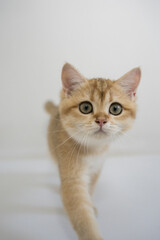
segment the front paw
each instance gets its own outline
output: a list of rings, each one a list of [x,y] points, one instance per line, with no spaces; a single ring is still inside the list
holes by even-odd
[[[92,237],[91,238],[89,237],[85,238],[87,237],[82,238],[84,237],[80,237],[79,240],[105,240],[103,238],[99,237],[94,237],[96,238]]]

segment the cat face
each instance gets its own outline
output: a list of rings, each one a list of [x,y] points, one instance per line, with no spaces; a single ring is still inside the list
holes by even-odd
[[[131,127],[136,115],[135,93],[140,80],[140,69],[138,68],[132,70],[117,81],[113,81],[99,78],[87,80],[76,70],[69,64],[65,64],[62,71],[62,77],[63,89],[61,94],[60,113],[63,126],[70,136],[72,136],[76,141],[90,145],[105,144],[120,135]]]

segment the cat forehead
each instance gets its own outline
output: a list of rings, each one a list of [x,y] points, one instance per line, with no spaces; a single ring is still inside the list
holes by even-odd
[[[92,88],[98,90],[101,94],[101,92],[105,92],[109,86],[109,80],[104,79],[100,78],[92,78],[94,79],[89,79],[88,82]]]
[[[84,92],[85,90],[87,94],[88,93],[89,96],[91,101],[99,101],[103,102],[106,98],[106,97],[111,98],[110,90],[113,85],[113,83],[112,81],[108,79],[98,78],[93,78],[95,79],[91,79],[87,80],[87,81],[84,87]],[[110,101],[111,101],[111,99],[107,99]]]

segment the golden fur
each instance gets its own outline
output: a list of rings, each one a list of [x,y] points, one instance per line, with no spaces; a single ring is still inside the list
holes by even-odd
[[[79,240],[98,240],[102,239],[97,224],[95,214],[96,211],[92,203],[91,198],[96,183],[102,167],[103,163],[100,163],[101,155],[108,147],[111,141],[122,133],[130,128],[136,116],[135,92],[140,80],[140,69],[136,68],[130,71],[117,81],[113,81],[99,78],[89,80],[82,76],[74,67],[67,63],[62,70],[62,78],[63,88],[61,94],[61,99],[59,107],[50,102],[46,103],[46,110],[50,113],[51,117],[48,130],[48,142],[50,151],[58,165],[61,182],[61,190],[63,202],[68,215],[73,226],[78,235]],[[109,113],[109,105],[114,102],[119,102],[123,107],[123,111],[120,115],[116,116]],[[92,103],[93,107],[93,112],[89,114],[84,114],[79,111],[79,104],[84,101],[88,101]],[[98,124],[94,121],[104,118],[106,123],[103,127],[106,133],[96,132],[99,128]],[[98,160],[94,160],[96,155]]]

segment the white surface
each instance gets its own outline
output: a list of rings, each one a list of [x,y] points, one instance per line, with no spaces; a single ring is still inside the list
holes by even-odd
[[[1,32],[0,43],[0,107],[1,111],[0,124],[0,154],[13,156],[19,154],[20,150],[31,156],[34,154],[39,156],[40,152],[44,154],[46,147],[45,135],[48,118],[43,109],[43,105],[46,100],[51,99],[58,103],[61,86],[60,78],[62,65],[67,61],[71,62],[74,65],[87,77],[105,77],[115,79],[119,77],[132,68],[138,66],[142,67],[142,79],[138,95],[138,103],[139,109],[135,127],[132,132],[128,133],[131,138],[125,145],[119,143],[118,148],[123,150],[129,148],[133,153],[137,148],[142,152],[149,151],[153,153],[160,152],[159,144],[160,134],[160,109],[159,105],[160,100],[160,96],[159,92],[160,86],[159,74],[160,64],[159,58],[160,54],[160,33],[159,29],[160,17],[160,1],[147,0],[143,1],[136,0],[132,1],[124,0],[84,0],[80,1],[74,0],[50,0],[46,1],[42,0],[0,0],[0,28]]]
[[[160,87],[159,75],[160,63],[159,59],[160,53],[160,33],[159,29],[160,17],[160,1],[148,0],[144,1],[110,0],[87,0],[83,1],[69,0],[49,1],[39,0],[1,0],[0,5],[0,28],[1,32],[0,45],[0,107],[1,111],[0,122],[0,240],[75,240],[76,236],[64,212],[58,191],[59,181],[54,165],[47,158],[46,130],[48,122],[48,118],[43,109],[43,105],[46,100],[52,99],[58,104],[61,85],[60,77],[62,65],[67,61],[74,65],[87,77],[103,77],[115,79],[134,67],[138,66],[142,67],[142,79],[138,94],[138,116],[134,127],[125,138],[118,141],[111,146],[111,157],[107,161],[98,184],[94,199],[99,211],[98,221],[105,240],[160,240],[160,150],[159,144],[160,134],[160,109],[159,105],[160,99],[159,91]],[[130,153],[138,154],[133,157],[117,157],[120,153],[126,156]],[[5,160],[7,156],[12,158]],[[35,155],[35,159],[30,157]]]
[[[54,164],[49,159],[5,159],[0,161],[0,240],[54,240],[75,240],[76,236],[64,212],[59,193],[59,178]],[[130,157],[108,158],[104,167],[100,178],[97,187],[94,197],[94,201],[99,213],[98,218],[99,224],[104,240],[160,240],[160,176],[159,172],[160,166],[160,156],[139,156],[130,156]]]

